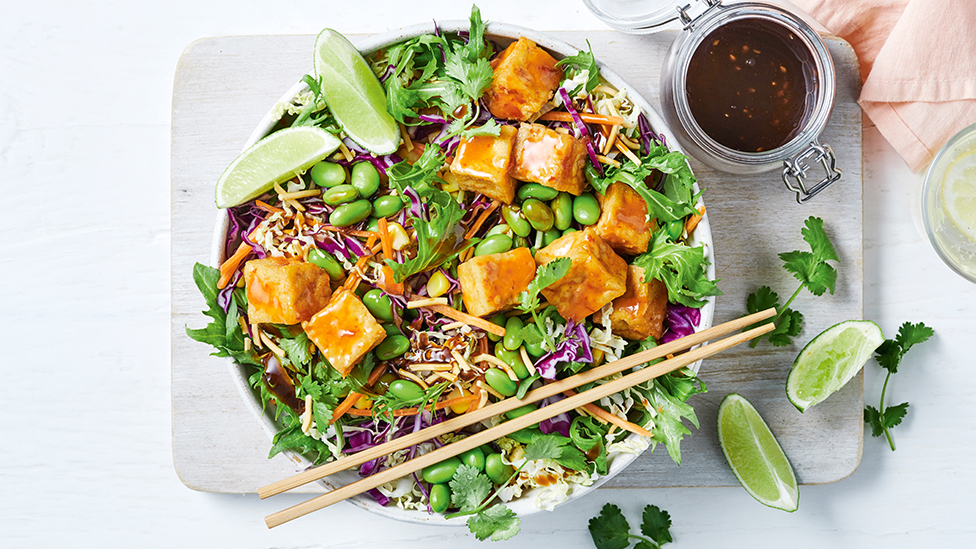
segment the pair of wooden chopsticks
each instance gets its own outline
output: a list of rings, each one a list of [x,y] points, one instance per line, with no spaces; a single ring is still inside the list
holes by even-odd
[[[267,516],[266,525],[271,528],[361,493],[492,441],[539,422],[666,374],[766,333],[774,328],[772,322],[756,328],[698,348],[600,385],[447,445],[401,464],[291,507]],[[264,499],[397,451],[517,408],[629,369],[644,363],[688,349],[714,338],[728,334],[775,315],[775,309],[768,309],[702,331],[549,384],[528,392],[523,399],[509,398],[307,471],[258,489],[259,496]]]

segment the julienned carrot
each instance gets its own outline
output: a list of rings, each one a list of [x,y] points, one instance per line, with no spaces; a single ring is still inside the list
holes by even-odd
[[[686,233],[691,233],[695,229],[702,218],[705,212],[705,205],[698,207],[698,214],[692,214],[687,220],[685,225],[685,229]]]
[[[474,236],[488,218],[501,204],[498,200],[493,200],[490,206],[484,210],[464,236],[465,240]]]
[[[647,437],[653,437],[652,433],[641,427],[635,424],[620,418],[604,410],[591,402],[583,406],[584,410],[594,416],[616,425],[624,430]],[[566,390],[563,395],[570,396],[577,394],[572,390]]]
[[[260,200],[256,200],[255,205],[259,208],[267,211],[271,213],[283,213],[284,210],[268,204]]]
[[[235,253],[224,261],[219,268],[220,276],[217,283],[217,287],[221,289],[225,288],[232,278],[242,261],[252,252],[252,248],[246,242],[242,242],[239,246]]]
[[[344,400],[337,406],[333,412],[332,418],[329,423],[330,426],[341,417],[341,416],[350,411],[363,395],[355,392],[350,392]]]
[[[369,231],[341,228],[327,225],[323,225],[320,229],[332,232],[336,232],[352,236],[367,238],[371,236],[375,236],[377,234],[375,232]]]
[[[354,270],[350,272],[343,287],[351,291],[355,290],[361,280],[361,273],[367,261],[370,256],[368,254],[359,258],[355,266]],[[378,237],[377,233],[371,232],[366,245],[366,249],[371,249],[376,242]]]
[[[386,218],[379,218],[377,222],[378,232],[383,252],[385,258],[393,259],[393,253],[392,240],[388,228],[388,223]]]
[[[502,337],[505,335],[505,328],[491,322],[457,310],[446,305],[431,305],[427,308],[450,318],[481,329]]]
[[[579,115],[582,120],[587,123],[600,124],[611,126],[615,125],[628,126],[622,117],[591,113],[580,112]],[[561,111],[551,111],[542,115],[538,120],[549,121],[554,121],[572,123],[574,118],[567,112]]]
[[[439,410],[467,402],[471,402],[478,399],[480,395],[474,394],[447,399],[440,401],[435,404],[435,410]],[[419,410],[415,407],[395,410],[392,413],[394,417],[398,417],[410,415],[416,415]],[[349,415],[362,416],[369,416],[373,415],[372,410],[352,408],[346,411]]]
[[[367,380],[367,386],[371,387],[375,385],[376,383],[382,376],[387,370],[386,363],[381,362],[372,370]]]

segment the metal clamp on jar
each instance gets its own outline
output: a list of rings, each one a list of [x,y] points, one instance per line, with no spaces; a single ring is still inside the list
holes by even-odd
[[[793,14],[773,6],[754,3],[721,4],[721,0],[583,0],[589,9],[611,27],[629,33],[648,33],[672,27],[684,29],[669,49],[662,72],[660,93],[664,118],[684,150],[709,166],[728,173],[751,174],[781,168],[783,181],[802,204],[842,177],[831,148],[818,140],[832,112],[835,93],[835,70],[827,48],[815,30]],[[823,175],[813,175],[812,167],[822,168]]]

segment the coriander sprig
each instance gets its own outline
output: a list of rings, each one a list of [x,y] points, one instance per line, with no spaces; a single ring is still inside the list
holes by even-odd
[[[900,424],[906,414],[909,406],[908,402],[888,407],[884,406],[886,392],[889,380],[892,374],[897,373],[898,367],[903,357],[913,345],[924,342],[934,335],[934,330],[921,323],[913,324],[906,321],[899,329],[898,334],[895,339],[886,340],[875,350],[877,363],[887,371],[882,390],[879,407],[866,406],[864,413],[865,422],[872,427],[872,436],[878,437],[884,434],[892,451],[896,448],[890,433],[890,429]]]
[[[631,544],[633,539],[638,541],[633,549],[659,549],[662,545],[673,541],[670,531],[671,521],[669,513],[653,505],[647,505],[643,510],[640,530],[643,535],[630,533],[630,526],[618,506],[608,503],[602,508],[600,515],[589,520],[589,530],[594,543],[597,549],[625,549]]]
[[[566,256],[539,266],[536,271],[535,277],[528,285],[526,289],[519,294],[517,307],[524,312],[530,312],[535,324],[546,343],[549,350],[555,351],[555,344],[545,328],[544,319],[537,314],[541,303],[539,296],[541,291],[564,277],[572,265],[572,260]]]
[[[800,285],[783,306],[779,306],[779,297],[769,286],[763,286],[756,292],[750,294],[747,299],[747,315],[772,307],[777,308],[777,315],[771,319],[746,327],[744,331],[772,322],[777,326],[769,334],[755,338],[749,345],[754,348],[763,337],[768,337],[770,343],[777,347],[791,344],[791,338],[799,334],[803,319],[803,314],[788,308],[804,288],[817,296],[821,296],[827,291],[834,294],[838,272],[826,261],[840,261],[829,238],[823,228],[823,220],[812,215],[804,222],[805,228],[801,230],[804,240],[811,246],[811,251],[795,251],[780,253],[779,257],[784,263],[783,268],[792,273],[800,281]]]

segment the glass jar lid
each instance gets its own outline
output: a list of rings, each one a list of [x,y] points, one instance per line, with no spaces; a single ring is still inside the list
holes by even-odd
[[[584,0],[584,3],[593,14],[609,26],[620,31],[635,34],[647,34],[667,29],[685,27],[710,8],[720,4],[722,0]]]

